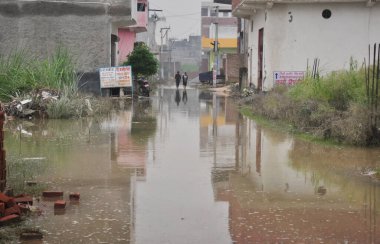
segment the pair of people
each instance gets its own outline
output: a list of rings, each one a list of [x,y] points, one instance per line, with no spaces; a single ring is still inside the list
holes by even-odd
[[[177,90],[178,88],[181,80],[182,78],[184,89],[186,89],[187,84],[188,80],[188,76],[186,72],[181,76],[180,72],[178,70],[175,76],[176,86]]]

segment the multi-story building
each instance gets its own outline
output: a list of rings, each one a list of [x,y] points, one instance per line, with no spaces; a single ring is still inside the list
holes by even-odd
[[[148,0],[132,0],[132,8],[131,10],[133,18],[136,22],[136,24],[129,26],[124,26],[118,27],[118,36],[120,39],[118,43],[118,64],[121,64],[127,60],[128,55],[132,52],[134,48],[134,44],[137,39],[137,33],[147,32],[148,26],[148,10],[149,6],[148,4]]]
[[[247,85],[251,83],[260,90],[267,90],[279,83],[292,83],[303,78],[308,68],[312,67],[316,59],[319,65],[319,70],[323,73],[350,68],[350,59],[362,64],[366,56],[368,62],[368,46],[380,41],[380,32],[378,28],[380,24],[380,5],[374,0],[324,0],[320,1],[304,0],[275,1],[259,0],[232,0],[233,15],[242,19],[240,46],[246,57],[246,62],[248,73]]]
[[[52,55],[58,47],[64,47],[69,51],[76,63],[77,72],[83,73],[82,79],[87,91],[99,93],[100,89],[98,69],[102,67],[115,66],[125,61],[126,55],[132,50],[136,32],[146,31],[148,14],[148,0],[78,0],[64,1],[42,0],[2,0],[0,4],[0,53],[6,55],[17,50],[26,51],[35,58],[48,57]]]
[[[222,59],[229,53],[236,53],[237,47],[237,18],[233,17],[231,13],[231,5],[221,4],[209,2],[202,2],[201,17],[202,54],[202,60],[201,71],[205,72],[211,70],[214,66],[219,68],[216,70],[220,73],[220,68],[223,67],[223,63]],[[217,42],[218,52],[216,53],[215,43]],[[223,69],[221,73],[224,73]]]

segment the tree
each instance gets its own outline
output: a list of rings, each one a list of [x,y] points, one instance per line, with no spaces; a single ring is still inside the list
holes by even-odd
[[[150,76],[156,74],[158,70],[158,61],[150,51],[148,47],[144,44],[143,43],[136,45],[134,49],[128,56],[128,58],[126,62],[124,62],[124,65],[131,65],[132,69],[132,71],[135,77],[142,76]]]

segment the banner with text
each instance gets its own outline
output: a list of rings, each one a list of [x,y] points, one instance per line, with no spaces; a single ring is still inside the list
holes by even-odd
[[[131,87],[132,85],[132,71],[131,66],[119,66],[121,67],[116,67],[100,68],[99,73],[100,71],[100,82],[101,88],[108,88],[127,87]]]
[[[274,73],[273,71],[274,78],[274,82],[275,84],[292,85],[297,82],[304,79],[305,73],[306,72],[300,71],[275,71]]]

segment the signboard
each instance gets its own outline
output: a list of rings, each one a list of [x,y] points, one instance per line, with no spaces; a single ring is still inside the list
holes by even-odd
[[[303,71],[275,71],[274,74],[274,80],[275,84],[292,85],[299,81],[303,79],[305,75],[305,72]]]
[[[101,88],[108,88],[127,87],[131,87],[132,85],[132,73],[131,66],[119,66],[121,67],[116,67],[100,68],[99,73],[100,71],[100,84]]]

